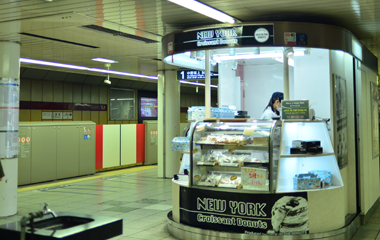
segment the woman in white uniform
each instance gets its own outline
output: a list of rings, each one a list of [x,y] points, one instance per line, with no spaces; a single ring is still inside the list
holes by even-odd
[[[281,102],[283,99],[283,93],[281,92],[274,92],[271,97],[268,104],[260,118],[262,120],[272,120],[272,118],[277,118],[281,117]]]

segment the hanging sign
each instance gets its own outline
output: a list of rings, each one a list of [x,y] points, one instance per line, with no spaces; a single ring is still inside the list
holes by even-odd
[[[224,46],[232,47],[243,46],[270,45],[274,45],[274,33],[273,24],[268,24],[266,25],[259,25],[243,26],[227,27],[208,29],[200,29],[202,30],[184,32],[175,34],[175,48],[176,52],[180,52],[188,50],[193,50],[199,48],[205,49],[206,48],[212,48]]]
[[[192,80],[205,79],[205,71],[191,70],[178,70],[177,73],[177,80]],[[218,73],[214,72],[210,72],[210,78],[218,78]]]
[[[282,119],[309,119],[309,100],[283,100],[282,102],[281,100],[282,110]]]
[[[309,232],[307,192],[297,192],[280,194],[264,194],[229,192],[204,190],[197,188],[180,187],[180,223],[187,225],[204,229],[209,229],[219,231],[240,233],[250,235],[289,235],[308,234]]]

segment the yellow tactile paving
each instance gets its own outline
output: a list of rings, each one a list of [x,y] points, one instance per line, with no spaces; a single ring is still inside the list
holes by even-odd
[[[137,167],[118,170],[109,171],[105,172],[99,172],[93,175],[78,178],[69,180],[60,180],[56,182],[41,184],[30,186],[20,187],[18,188],[18,192],[22,192],[27,191],[39,189],[52,187],[55,186],[69,184],[83,181],[101,178],[109,176],[119,175],[122,174],[135,172],[152,169],[157,168],[157,166],[140,166],[142,167]]]

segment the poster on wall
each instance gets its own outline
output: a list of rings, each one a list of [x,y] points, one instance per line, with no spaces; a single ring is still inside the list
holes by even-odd
[[[347,101],[346,84],[346,80],[337,74],[333,74],[334,92],[334,102],[335,120],[334,124],[335,124],[334,144],[335,148],[335,152],[338,163],[340,169],[344,168],[348,164],[348,160],[347,153],[348,155],[347,128]]]
[[[231,232],[252,235],[288,235],[309,234],[309,229],[308,201],[306,192],[300,192],[280,194],[265,194],[241,193],[227,194],[223,192],[181,187],[180,190],[180,222],[184,224],[199,228],[227,232]]]
[[[371,97],[371,114],[372,134],[372,158],[379,156],[379,127],[378,120],[379,116],[378,101],[378,88],[376,83],[371,81],[370,85]]]

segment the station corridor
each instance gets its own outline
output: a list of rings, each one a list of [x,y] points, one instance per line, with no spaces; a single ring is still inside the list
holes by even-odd
[[[112,240],[119,240],[123,239],[132,240],[142,239],[151,240],[164,240],[177,239],[170,235],[167,229],[167,213],[172,209],[171,179],[163,179],[157,177],[157,166],[141,166],[132,168],[105,172],[100,172],[93,175],[39,184],[25,186],[18,188],[18,211],[17,215],[0,219],[0,225],[11,222],[19,221],[22,217],[30,212],[35,212],[41,210],[44,203],[48,203],[50,208],[56,212],[64,211],[105,216],[117,217],[123,219],[123,235],[112,238]],[[351,240],[371,240],[380,239],[380,207],[378,207],[370,220],[357,231]]]
[[[159,240],[163,239],[167,240],[176,238],[171,237],[166,227],[167,223],[167,213],[172,209],[171,179],[165,179],[157,178],[157,166],[142,166],[133,168],[98,173],[86,177],[82,177],[20,187],[18,191],[18,211],[17,215],[0,219],[0,225],[11,222],[19,221],[22,217],[30,212],[41,211],[45,202],[49,204],[49,208],[56,212],[64,211],[105,216],[111,216],[123,219],[123,234],[113,238],[111,240],[124,239],[132,240],[137,239],[155,239]]]

